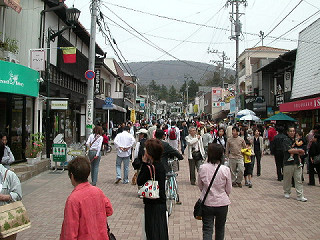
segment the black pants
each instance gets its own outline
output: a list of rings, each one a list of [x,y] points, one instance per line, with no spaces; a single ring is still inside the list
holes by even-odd
[[[277,178],[279,181],[283,180],[283,157],[284,159],[283,153],[277,153],[277,152],[274,154],[276,167],[277,173]]]
[[[212,240],[213,232],[213,224],[215,227],[215,240],[222,240],[224,239],[225,229],[225,224],[227,216],[228,210],[228,206],[217,207],[213,207],[203,206],[203,214],[202,218],[203,226],[202,231],[203,229],[203,240]]]
[[[315,179],[314,175],[315,173],[314,169],[316,169],[319,179],[319,184],[320,182],[320,164],[316,165],[312,163],[310,157],[308,158],[309,164],[309,184],[311,185],[315,185]]]
[[[184,152],[187,146],[186,140],[185,139],[181,139],[181,151],[183,155],[184,153]]]
[[[257,166],[257,175],[260,176],[261,172],[261,154],[262,156],[261,152],[257,151],[254,156],[256,160]]]

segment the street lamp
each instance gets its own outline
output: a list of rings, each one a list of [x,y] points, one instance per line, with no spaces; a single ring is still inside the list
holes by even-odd
[[[51,29],[50,27],[48,28],[47,45],[47,57],[46,66],[45,77],[47,82],[46,83],[47,100],[46,103],[46,152],[47,158],[50,158],[50,154],[51,148],[49,143],[50,141],[50,135],[49,133],[51,128],[50,127],[50,112],[49,114],[50,108],[50,78],[49,80],[50,74],[50,42],[55,40],[56,37],[62,34],[65,30],[77,27],[75,25],[78,21],[80,14],[80,10],[79,10],[75,8],[69,8],[67,9],[66,10],[66,19],[67,23],[71,24],[71,26],[67,26],[56,32]],[[44,11],[47,12],[51,10],[49,9]],[[50,9],[53,10],[57,10],[55,9]]]

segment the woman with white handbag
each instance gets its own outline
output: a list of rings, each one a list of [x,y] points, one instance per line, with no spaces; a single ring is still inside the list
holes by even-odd
[[[143,197],[143,201],[145,205],[144,209],[145,221],[145,232],[147,240],[168,240],[168,230],[166,212],[166,205],[165,186],[166,172],[164,167],[161,161],[161,157],[163,150],[162,143],[157,139],[150,139],[145,142],[145,153],[142,159],[143,162],[141,168],[140,172],[138,176],[137,181],[138,186],[143,186],[139,192]]]

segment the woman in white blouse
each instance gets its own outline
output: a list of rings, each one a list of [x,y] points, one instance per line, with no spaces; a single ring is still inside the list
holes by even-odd
[[[98,175],[99,165],[101,157],[101,149],[103,141],[103,136],[102,138],[103,130],[101,126],[96,126],[93,130],[93,132],[89,137],[86,143],[87,147],[89,150],[88,157],[91,163],[91,172],[92,186],[96,186]]]
[[[190,175],[190,179],[191,185],[195,185],[196,181],[195,168],[198,170],[204,159],[205,155],[202,139],[200,135],[197,135],[197,131],[195,127],[190,127],[189,130],[189,134],[186,138],[186,142],[188,147],[188,158]]]

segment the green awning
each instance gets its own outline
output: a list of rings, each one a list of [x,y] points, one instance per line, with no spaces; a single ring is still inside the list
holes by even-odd
[[[40,77],[38,72],[30,68],[17,64],[0,60],[0,92],[5,92],[9,93],[25,95],[27,96],[38,97],[39,91],[39,79]]]
[[[297,122],[297,120],[293,119],[293,118],[281,112],[272,116],[267,119],[263,120],[266,121],[288,121]]]

